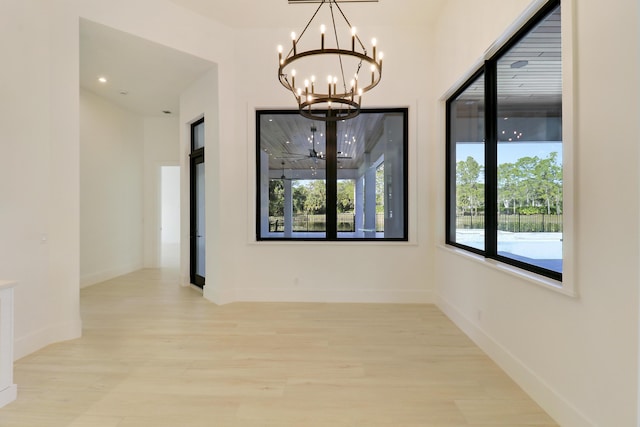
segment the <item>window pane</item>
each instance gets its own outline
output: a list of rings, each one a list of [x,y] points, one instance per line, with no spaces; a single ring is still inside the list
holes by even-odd
[[[405,115],[400,112],[363,112],[355,119],[337,122],[338,189],[337,209],[339,238],[357,238],[400,239],[405,238],[405,139],[404,131]]]
[[[193,126],[192,129],[193,134],[192,137],[192,150],[196,150],[204,147],[204,120],[202,122]]]
[[[481,75],[462,92],[449,106],[450,128],[450,139],[451,161],[455,163],[455,168],[451,168],[450,181],[455,180],[455,194],[450,200],[455,206],[451,209],[452,225],[455,220],[455,242],[481,250],[485,250],[484,227],[484,202],[485,198],[484,181],[485,147],[484,141],[485,125],[484,75]]]
[[[196,222],[196,247],[197,253],[196,270],[196,274],[205,278],[206,252],[206,235],[205,196],[205,163],[198,163],[196,166]]]
[[[258,184],[257,205],[257,239],[324,239],[333,240],[358,239],[407,240],[408,236],[406,199],[407,129],[407,109],[388,109],[384,110],[364,110],[354,119],[333,121],[309,120],[295,111],[266,111],[257,113],[258,132],[257,169]]]
[[[497,60],[497,79],[498,97],[497,114],[498,150],[498,254],[516,260],[557,272],[562,273],[562,205],[563,201],[562,180],[562,98],[560,6]]]
[[[260,114],[260,163],[259,167],[260,179],[260,238],[288,238],[313,239],[326,237],[326,127],[324,122],[312,121],[296,114]]]

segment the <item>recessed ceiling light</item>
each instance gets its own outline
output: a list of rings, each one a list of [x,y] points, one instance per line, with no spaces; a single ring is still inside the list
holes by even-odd
[[[98,78],[98,80],[99,82],[105,84],[103,83],[107,83],[107,78],[102,76]]]

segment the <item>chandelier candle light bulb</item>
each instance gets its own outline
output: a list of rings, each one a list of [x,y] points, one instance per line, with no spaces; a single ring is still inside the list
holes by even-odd
[[[352,51],[355,51],[355,43],[357,30],[356,27],[352,27],[351,31],[352,35]]]
[[[333,121],[344,120],[356,117],[360,112],[362,95],[378,85],[382,75],[382,52],[378,52],[378,42],[376,38],[371,39],[372,54],[368,54],[356,27],[351,24],[340,7],[338,0],[322,0],[316,11],[299,35],[291,31],[292,48],[287,54],[281,45],[278,46],[279,80],[283,86],[293,94],[298,104],[300,114],[312,120]],[[311,28],[314,20],[324,6],[329,14],[329,25],[317,23],[320,33],[320,47],[301,48],[311,41],[300,43],[307,34],[307,29]],[[315,86],[316,79],[312,72],[322,72],[323,67],[329,74],[327,80],[327,92],[316,91]],[[359,76],[362,66],[367,64],[371,67],[371,81],[361,84]],[[338,40],[349,36],[343,30],[351,31],[351,49],[340,47],[347,44]],[[299,88],[295,85],[298,72],[303,77],[304,85]],[[327,30],[332,38],[335,34],[335,43],[326,44]],[[344,19],[346,28],[338,26],[340,17]],[[343,85],[343,90],[338,90],[338,82]]]

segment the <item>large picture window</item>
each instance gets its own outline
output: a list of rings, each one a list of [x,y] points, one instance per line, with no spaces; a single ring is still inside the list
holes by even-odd
[[[562,279],[563,208],[561,14],[560,1],[550,1],[472,77],[447,100],[447,243],[558,280]]]
[[[295,111],[256,111],[257,192],[256,232],[258,240],[381,240],[406,241],[408,236],[407,201],[407,109],[385,109],[381,110],[364,110],[355,119],[331,121],[309,120]]]

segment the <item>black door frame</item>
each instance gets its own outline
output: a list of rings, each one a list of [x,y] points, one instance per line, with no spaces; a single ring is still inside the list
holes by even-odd
[[[205,287],[205,277],[197,274],[198,269],[197,258],[197,238],[200,237],[198,233],[197,198],[197,188],[196,167],[200,164],[204,164],[205,159],[204,146],[196,149],[195,146],[195,133],[198,126],[204,124],[204,118],[195,121],[191,125],[190,142],[191,146],[190,161],[190,277],[191,283],[201,288]]]

